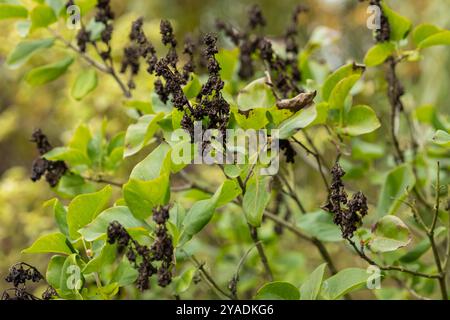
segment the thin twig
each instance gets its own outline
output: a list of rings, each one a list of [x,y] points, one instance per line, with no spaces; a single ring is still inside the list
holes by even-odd
[[[231,300],[233,300],[233,296],[227,293],[222,289],[220,287],[214,280],[210,274],[204,269],[204,263],[200,263],[193,255],[189,255],[184,249],[181,249],[184,253],[191,261],[197,268],[205,279],[207,283],[211,286],[211,288]]]
[[[419,272],[402,267],[398,266],[386,265],[381,265],[376,262],[366,255],[362,247],[360,250],[352,240],[348,239],[348,241],[350,244],[362,259],[363,259],[371,265],[377,266],[380,270],[387,271],[396,271],[410,274],[421,277],[432,279],[439,279],[440,275],[427,274],[425,273]]]
[[[306,146],[294,137],[292,137],[292,140],[304,149],[307,153],[312,155],[316,160],[318,166],[318,170],[321,176],[325,186],[328,191],[329,192],[330,192],[330,188],[326,177],[324,172],[320,155],[314,151],[313,151]]]
[[[235,300],[238,300],[237,290],[237,286],[239,281],[239,276],[240,270],[251,251],[256,247],[255,243],[252,247],[250,247],[242,257],[239,262],[234,275],[229,285],[229,289],[231,292]]]
[[[121,188],[123,187],[124,183],[112,181],[101,177],[96,178],[94,177],[82,176],[83,179],[89,181],[96,183],[104,184],[108,184],[116,187]]]
[[[392,279],[401,287],[405,289],[414,297],[419,300],[432,300],[419,294],[414,290],[407,285],[399,278],[395,276],[393,276]]]
[[[440,164],[441,163],[437,162],[437,172],[435,192],[436,192],[435,205],[435,209],[432,223],[429,230],[428,235],[430,241],[435,262],[438,271],[440,275],[439,280],[439,284],[441,292],[442,298],[444,300],[448,300],[447,288],[446,281],[446,271],[444,271],[443,267],[437,246],[435,240],[435,229],[437,224],[437,220],[439,215],[440,201]]]
[[[83,52],[77,47],[63,37],[56,31],[48,27],[49,32],[58,40],[62,42],[67,47],[75,52],[84,60],[89,64],[94,67],[98,70],[113,77],[113,78],[119,86],[123,93],[126,98],[131,98],[131,93],[123,82],[118,76],[116,72],[112,63],[111,62],[111,67],[100,63],[95,60],[87,54]]]

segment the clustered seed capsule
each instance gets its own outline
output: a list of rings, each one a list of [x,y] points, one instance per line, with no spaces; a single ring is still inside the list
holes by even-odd
[[[227,37],[240,49],[239,57],[240,65],[238,73],[240,78],[246,80],[252,77],[255,73],[252,55],[257,51],[260,40],[260,37],[251,33],[260,26],[263,27],[266,23],[265,19],[262,14],[262,12],[258,5],[253,5],[248,12],[249,21],[245,30],[241,31],[231,25],[220,20],[216,22],[217,29],[224,32]]]
[[[153,73],[157,60],[155,47],[148,40],[143,30],[143,18],[139,18],[133,22],[129,36],[130,41],[130,45],[124,49],[124,55],[122,60],[121,73],[125,73],[129,68],[130,70],[129,88],[134,89],[135,87],[133,77],[138,74],[140,67],[140,58],[143,58],[147,64],[147,71]]]
[[[32,168],[31,180],[35,182],[41,179],[41,177],[45,175],[46,180],[51,187],[55,187],[64,174],[66,173],[68,169],[66,165],[63,161],[50,161],[42,157],[46,153],[53,149],[48,140],[47,136],[39,129],[36,129],[32,135],[31,141],[35,143],[37,147],[40,157],[39,157],[33,161]]]
[[[297,64],[298,46],[296,42],[298,19],[299,14],[308,10],[303,6],[297,6],[292,16],[291,22],[284,35],[284,40],[286,48],[286,57],[282,57],[275,53],[272,47],[272,43],[266,38],[260,36],[253,33],[258,26],[264,26],[266,22],[258,6],[252,6],[249,12],[249,22],[247,27],[244,31],[240,31],[229,24],[221,21],[217,21],[216,26],[220,30],[240,49],[240,68],[238,75],[243,79],[249,79],[254,75],[255,71],[253,58],[254,54],[259,52],[259,56],[271,75],[272,83],[275,95],[284,98],[290,98],[295,96],[304,91],[298,84],[301,80],[301,73]]]
[[[222,91],[224,87],[224,83],[220,76],[221,67],[215,57],[218,52],[217,43],[217,37],[209,32],[203,38],[203,43],[205,47],[203,51],[204,58],[207,62],[208,76],[206,83],[202,86],[200,91],[196,98],[196,104],[190,114],[191,118],[188,120],[184,118],[182,119],[189,125],[185,128],[187,131],[191,130],[193,121],[201,121],[208,118],[207,129],[218,129],[223,138],[224,138],[230,115],[230,107],[228,103],[222,96]],[[192,138],[194,133],[190,131]],[[187,115],[185,112],[185,118]]]
[[[150,248],[140,244],[130,236],[123,226],[119,222],[115,221],[111,222],[107,230],[108,242],[111,244],[117,243],[119,253],[125,252],[126,257],[138,272],[138,277],[136,281],[136,285],[139,290],[143,291],[150,288],[150,278],[157,273],[159,287],[165,287],[170,284],[172,279],[173,255],[174,250],[171,237],[167,232],[166,223],[169,217],[169,207],[158,207],[153,210],[153,218],[156,224],[156,237],[154,242]],[[155,262],[160,262],[159,267],[154,265]]]
[[[279,144],[280,150],[284,151],[284,155],[287,163],[295,163],[295,157],[297,154],[297,153],[288,140],[283,139],[279,141]]]
[[[104,26],[103,30],[100,35],[100,39],[102,43],[106,46],[106,49],[104,50],[99,49],[99,53],[101,58],[105,61],[111,59],[111,50],[112,52],[111,43],[112,35],[114,30],[112,21],[114,18],[114,14],[111,8],[110,4],[110,0],[98,0],[96,5],[97,11],[95,17],[95,21],[103,24]],[[90,43],[95,44],[96,41],[91,40],[91,34],[83,25],[77,35],[77,46],[82,53],[86,52],[87,46]],[[68,6],[70,1],[65,5]]]
[[[330,192],[327,203],[321,208],[334,215],[334,223],[340,227],[344,239],[351,239],[353,236],[355,231],[361,226],[363,218],[368,214],[368,209],[367,200],[364,194],[360,192],[355,193],[349,201],[342,179],[345,174],[345,172],[337,161],[331,170],[332,178],[332,183],[330,188]]]
[[[44,279],[41,273],[34,267],[28,264],[22,262],[14,265],[9,269],[9,273],[5,279],[6,282],[10,283],[15,287],[5,290],[2,295],[1,300],[41,300],[26,291],[26,283],[29,281],[36,283]],[[53,287],[49,286],[42,295],[42,299],[47,300],[57,297],[57,293]]]

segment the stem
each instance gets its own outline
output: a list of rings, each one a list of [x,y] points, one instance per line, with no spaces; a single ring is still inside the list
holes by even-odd
[[[323,169],[322,162],[320,156],[317,152],[311,150],[298,140],[294,137],[292,137],[293,141],[303,148],[307,153],[312,155],[316,160],[318,166],[318,170],[321,176],[325,186],[328,191],[328,193],[330,192],[330,188],[326,177]]]
[[[224,296],[233,301],[233,297],[220,288],[220,286],[216,283],[212,277],[204,268],[204,263],[200,263],[193,255],[189,255],[184,249],[181,249],[189,258],[194,265],[196,266],[203,276],[208,284],[210,285],[212,289],[218,292]]]
[[[124,183],[111,181],[100,177],[96,178],[92,177],[87,177],[83,176],[82,178],[88,181],[95,182],[95,183],[108,184],[119,188],[123,188],[122,187]]]
[[[397,135],[397,128],[398,118],[399,112],[403,111],[404,107],[400,99],[404,92],[396,74],[396,67],[397,63],[393,56],[387,59],[386,63],[388,67],[386,74],[386,79],[388,83],[388,96],[391,107],[391,115],[390,119],[391,125],[390,124],[391,136],[393,142],[396,155],[395,159],[397,163],[404,163],[405,159],[404,154],[400,147],[399,141]]]
[[[304,234],[297,228],[296,228],[294,224],[290,223],[282,218],[270,212],[266,211],[264,213],[264,217],[265,217],[281,225],[296,235],[300,238],[307,241],[313,242],[314,238],[311,237]]]
[[[242,267],[245,261],[250,253],[256,246],[256,245],[251,246],[242,257],[240,260],[236,269],[236,271],[231,281],[230,280],[229,288],[235,300],[238,300],[237,291],[237,287],[239,280],[239,274]]]
[[[446,270],[443,269],[440,257],[434,236],[435,228],[436,228],[440,205],[440,164],[438,161],[437,165],[437,169],[436,186],[435,190],[436,194],[435,204],[435,208],[433,220],[429,230],[428,235],[431,245],[436,266],[440,276],[438,279],[442,297],[443,300],[448,300],[447,288],[446,283]]]
[[[84,60],[90,65],[100,71],[113,77],[113,78],[119,86],[121,90],[126,98],[131,98],[132,96],[131,91],[127,89],[126,85],[123,82],[118,76],[111,61],[111,66],[104,65],[98,62],[84,52],[83,52],[77,47],[63,37],[56,31],[48,27],[49,32],[58,40],[62,42],[67,47],[75,52]]]
[[[306,214],[306,210],[298,197],[293,189],[285,178],[281,175],[277,176],[277,177],[281,182],[285,184],[285,185],[288,189],[288,192],[282,191],[285,193],[290,197],[292,198],[299,208],[302,213],[302,214]]]
[[[347,240],[361,258],[368,262],[371,265],[377,266],[380,269],[384,271],[396,271],[410,274],[421,277],[432,279],[439,279],[441,275],[435,275],[418,272],[403,267],[388,265],[384,265],[384,266],[379,264],[366,255],[362,247],[359,249],[353,241],[349,239],[347,239]]]

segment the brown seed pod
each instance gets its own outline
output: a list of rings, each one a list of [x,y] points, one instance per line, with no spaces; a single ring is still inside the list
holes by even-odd
[[[296,112],[311,105],[312,105],[313,101],[317,94],[317,91],[312,91],[314,92],[309,92],[301,93],[295,97],[290,99],[285,99],[278,101],[276,105],[278,109],[287,109]]]

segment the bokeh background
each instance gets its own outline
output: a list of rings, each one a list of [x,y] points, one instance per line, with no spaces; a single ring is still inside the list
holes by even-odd
[[[29,178],[31,163],[37,154],[29,140],[34,128],[42,128],[48,135],[54,145],[60,145],[70,137],[71,130],[80,122],[87,122],[96,127],[105,116],[110,120],[108,131],[122,130],[132,121],[125,115],[123,106],[116,102],[121,100],[121,93],[107,77],[101,77],[98,90],[80,103],[69,97],[70,85],[76,75],[74,71],[57,81],[43,87],[30,87],[22,80],[30,66],[10,71],[4,64],[7,55],[20,40],[14,25],[9,21],[0,21],[0,278],[5,276],[9,266],[18,261],[30,262],[44,272],[48,260],[47,256],[22,256],[20,251],[32,243],[39,235],[56,228],[50,210],[43,207],[43,202],[55,196],[44,182],[32,183]],[[327,27],[334,40],[322,51],[327,53],[320,57],[333,69],[350,60],[362,62],[365,52],[373,45],[371,31],[366,28],[367,5],[355,0],[314,0],[309,1],[287,0],[147,0],[118,0],[112,2],[117,18],[114,42],[118,43],[127,37],[130,21],[139,16],[144,16],[149,37],[158,44],[160,18],[172,20],[178,37],[190,32],[196,33],[213,30],[216,17],[238,25],[245,23],[247,7],[256,3],[261,6],[267,19],[267,31],[275,37],[282,33],[295,5],[301,3],[308,5],[312,11],[303,17],[299,41],[301,46],[318,28]],[[450,54],[448,48],[437,48],[428,49],[426,59],[402,66],[399,72],[407,89],[405,100],[407,106],[433,104],[443,113],[449,114]],[[444,28],[450,29],[450,0],[416,0],[412,1],[388,1],[392,7],[411,19],[415,25],[424,22],[430,22]],[[314,248],[293,247],[286,239],[285,252],[278,261],[282,268],[286,268],[286,281],[294,277],[298,280],[307,275],[311,267],[320,264]],[[313,181],[299,185],[307,206],[311,208],[310,197],[325,199],[326,195],[320,193],[320,183],[308,178],[309,170],[300,170],[296,175],[297,181]],[[331,250],[336,257],[338,266],[355,266],[362,262],[348,254],[341,259],[339,251],[331,246]],[[30,63],[35,66],[51,62],[53,53],[34,57]],[[147,97],[151,86],[151,80],[139,90],[138,96]],[[189,292],[192,298],[206,297],[200,289]],[[215,274],[229,274],[226,263]],[[217,246],[228,245],[222,238],[216,237]],[[120,56],[122,48],[116,45],[115,56]],[[5,288],[6,283],[0,279],[0,292]],[[210,254],[214,250],[212,246],[203,250]],[[230,44],[225,40],[221,40],[222,47]],[[237,265],[233,259],[229,266]],[[232,222],[220,221],[224,224]]]

